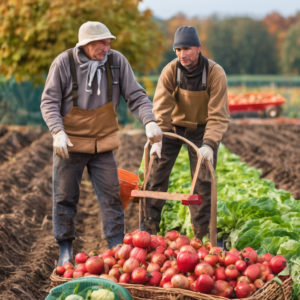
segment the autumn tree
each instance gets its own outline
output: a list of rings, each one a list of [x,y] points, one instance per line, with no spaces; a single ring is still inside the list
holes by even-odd
[[[66,49],[74,47],[78,40],[78,31],[80,26],[87,21],[98,21],[104,23],[117,38],[110,46],[121,52],[129,61],[134,69],[142,72],[146,72],[156,67],[160,62],[161,56],[165,49],[163,35],[158,29],[157,24],[151,20],[152,13],[149,9],[141,13],[137,8],[139,0],[50,0],[2,0],[0,6],[0,74],[6,75],[7,80],[13,76],[19,81],[24,80],[36,80],[48,71],[50,64],[57,55]]]
[[[214,60],[224,68],[227,74],[275,74],[278,70],[278,63],[276,53],[276,41],[274,37],[269,34],[265,26],[259,21],[253,20],[249,18],[232,18],[219,21],[221,20],[215,20],[208,29],[207,36],[207,45],[210,51],[212,52]]]
[[[288,31],[291,27],[298,26],[300,26],[300,14],[299,12],[292,16],[287,17],[283,17],[280,13],[276,12],[272,12],[274,13],[269,14],[263,19],[263,23],[267,28],[268,32],[275,37],[277,41],[276,44],[277,50],[279,54],[281,61],[282,61],[284,54],[283,44],[285,43],[286,35]]]
[[[286,73],[290,73],[299,74],[300,72],[300,50],[299,52],[300,46],[300,27],[298,26],[294,26],[296,27],[291,27],[287,33],[285,41],[283,45],[282,67],[285,72]]]

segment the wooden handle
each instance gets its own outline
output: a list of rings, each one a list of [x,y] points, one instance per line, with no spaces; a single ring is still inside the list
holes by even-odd
[[[217,246],[217,186],[216,175],[212,164],[208,161],[206,161],[206,165],[211,175],[211,209],[210,232],[210,240],[212,247]],[[196,169],[193,177],[190,191],[190,195],[193,195],[195,187],[196,181],[197,181],[201,165],[202,158],[199,150],[197,146],[193,143],[187,139],[174,133],[164,132],[164,135],[180,139],[184,141],[185,143],[189,145],[196,151],[198,160],[197,161]],[[144,148],[144,161],[145,177],[142,190],[146,191],[146,187],[150,174],[153,163],[155,157],[153,155],[150,159],[150,163],[148,163],[149,159],[149,147],[150,143],[148,140]],[[144,214],[145,219],[146,217],[146,199],[141,197],[140,202],[140,223],[142,216],[141,208],[143,208]],[[193,223],[192,226],[194,231]]]
[[[202,157],[198,148],[196,145],[187,139],[174,133],[164,132],[163,135],[164,135],[176,138],[183,140],[186,144],[190,145],[196,151],[198,160],[197,161],[196,169],[193,177],[190,192],[191,195],[193,195],[195,187],[195,186],[198,176],[200,170]],[[151,168],[150,166],[148,171],[148,169],[149,149],[150,142],[148,141],[145,146],[144,149],[144,156],[145,174],[145,178],[143,186],[144,188],[146,185],[150,174]],[[149,165],[153,166],[152,165],[154,159],[154,155],[150,158],[150,162]],[[148,177],[147,175],[148,172]]]
[[[210,229],[210,241],[212,245],[212,247],[217,246],[217,183],[216,176],[213,165],[212,165],[210,161],[206,161],[206,165],[210,171],[211,177],[211,210]]]

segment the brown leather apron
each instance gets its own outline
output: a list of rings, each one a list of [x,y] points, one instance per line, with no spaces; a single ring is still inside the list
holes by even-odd
[[[108,103],[96,109],[82,109],[77,106],[77,102],[78,94],[77,95],[78,86],[74,59],[72,49],[68,51],[70,66],[72,77],[73,106],[68,114],[63,117],[63,124],[67,135],[74,146],[72,147],[68,147],[68,152],[87,153],[92,154],[109,151],[119,148],[120,142],[118,132],[119,128],[118,127],[117,115],[114,109],[112,101],[112,77],[110,65],[113,65],[113,58],[110,54],[105,65],[108,83]]]
[[[177,86],[173,94],[176,99],[176,104],[171,117],[173,125],[197,129],[197,125],[204,125],[207,123],[208,111],[208,104],[210,97],[207,91],[206,86],[207,79],[206,76],[206,67],[204,67],[202,75],[202,91],[190,91],[181,89],[180,86],[182,79],[182,72],[178,67],[177,72]]]

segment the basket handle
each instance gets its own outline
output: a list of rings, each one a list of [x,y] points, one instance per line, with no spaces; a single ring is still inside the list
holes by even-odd
[[[210,232],[210,241],[213,247],[217,245],[217,186],[216,175],[213,166],[210,161],[204,161],[211,175],[211,209]],[[196,168],[191,185],[190,194],[193,195],[195,186],[198,176],[200,170],[202,157],[198,148],[196,145],[187,139],[174,133],[163,132],[164,135],[176,138],[183,140],[186,144],[190,145],[196,152],[198,157]],[[149,148],[150,142],[148,140],[144,147],[144,161],[145,177],[142,190],[146,190],[146,186],[148,181],[155,156],[151,156],[149,163]],[[146,200],[144,197],[143,201],[143,205],[144,217],[146,217]],[[140,214],[140,221],[142,217],[141,213],[142,209],[142,200],[139,204]],[[194,227],[192,223],[193,230],[194,232]]]

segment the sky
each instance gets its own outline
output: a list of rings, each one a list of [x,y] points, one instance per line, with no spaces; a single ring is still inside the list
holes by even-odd
[[[221,16],[250,16],[256,18],[262,18],[266,15],[274,11],[277,11],[285,17],[293,15],[298,11],[300,13],[300,0],[205,0],[142,0],[139,4],[139,9],[142,11],[148,8],[152,10],[155,17],[162,19],[168,19],[180,12],[184,14],[188,17],[206,17],[214,14],[218,14]]]

